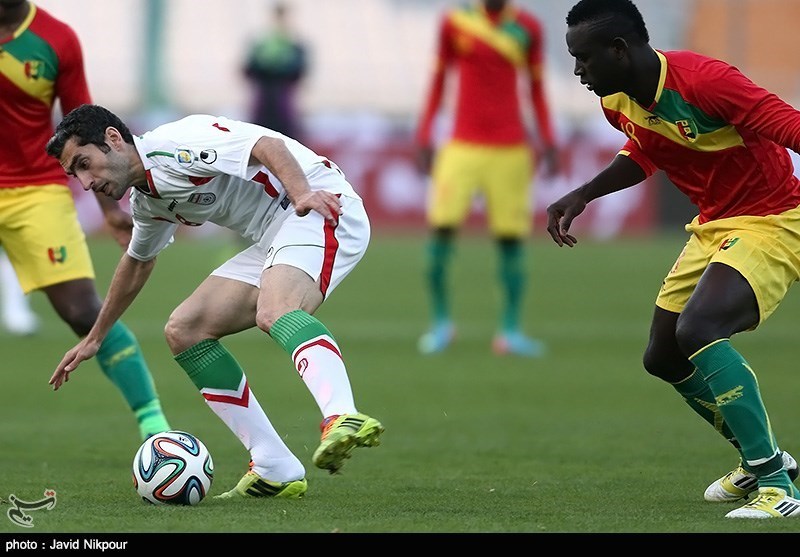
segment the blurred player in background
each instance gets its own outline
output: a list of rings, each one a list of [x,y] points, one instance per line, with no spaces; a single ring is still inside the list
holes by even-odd
[[[270,27],[256,40],[249,46],[243,67],[243,73],[252,87],[253,95],[250,121],[288,136],[299,141],[303,141],[303,128],[297,103],[297,92],[300,83],[307,73],[308,69],[307,48],[292,30],[290,23],[290,9],[284,1],[269,2]],[[233,234],[230,245],[223,246],[220,259],[220,264],[248,245],[238,234]]]
[[[53,108],[57,98],[63,114],[90,100],[79,39],[71,28],[34,4],[24,0],[0,0],[0,155],[0,241],[16,271],[23,292],[42,290],[61,319],[80,337],[88,334],[102,305],[95,288],[93,268],[84,234],[79,221],[67,177],[58,162],[47,156],[45,146],[53,131]],[[120,391],[137,418],[141,438],[169,429],[150,373],[136,338],[124,324],[115,321],[99,350],[98,362],[101,369]],[[112,200],[98,194],[98,199],[107,223],[119,244],[125,247],[131,237],[132,218]]]
[[[427,216],[432,233],[427,250],[427,281],[432,307],[432,327],[419,341],[420,352],[428,354],[444,351],[454,338],[455,328],[451,315],[447,272],[453,253],[456,233],[469,214],[476,195],[481,194],[486,202],[488,226],[497,243],[499,281],[503,295],[503,307],[492,349],[497,353],[536,357],[545,353],[543,343],[524,334],[521,327],[521,313],[526,281],[524,242],[532,228],[532,183],[535,168],[534,155],[519,98],[518,83],[521,73],[526,79],[525,101],[530,101],[538,127],[540,147],[549,173],[557,169],[555,144],[543,79],[543,30],[537,17],[504,0],[484,0],[448,11],[440,22],[436,62],[432,82],[416,135],[420,169],[432,176]],[[452,69],[458,74],[457,96],[452,134],[434,157],[434,125],[445,95],[446,78]]]
[[[131,242],[115,273],[97,322],[85,339],[65,355],[50,380],[57,390],[80,362],[94,356],[113,324],[133,301],[150,276],[158,254],[170,244],[180,224],[198,226],[208,221],[227,228],[247,239],[249,246],[213,271],[171,315],[165,329],[170,350],[209,405],[250,452],[250,469],[235,487],[219,497],[302,497],[307,489],[304,466],[278,435],[249,387],[244,370],[219,339],[257,326],[287,352],[323,415],[321,442],[311,458],[317,467],[337,473],[354,448],[377,446],[383,427],[377,420],[357,411],[343,356],[332,334],[313,314],[362,258],[370,240],[370,224],[362,201],[336,165],[287,136],[254,124],[200,114],[161,126],[135,138],[124,123],[104,108],[87,104],[63,118],[46,150],[88,189],[119,199],[130,191],[134,227]]]
[[[0,310],[2,314],[2,324],[6,331],[14,335],[27,336],[37,333],[39,329],[39,318],[32,309],[28,297],[21,288],[15,271],[5,251],[0,248]]]
[[[251,121],[302,142],[302,133],[296,98],[297,88],[307,72],[307,53],[305,45],[294,35],[289,24],[289,13],[287,5],[280,1],[271,5],[272,27],[249,48],[243,71],[255,90]]]
[[[647,372],[669,383],[699,415],[740,451],[740,466],[708,486],[703,497],[708,501],[729,502],[744,499],[757,490],[756,498],[725,515],[732,518],[800,517],[800,493],[793,483],[798,473],[797,461],[779,447],[753,370],[730,341],[735,334],[755,329],[771,315],[800,275],[800,181],[795,177],[787,148],[800,152],[800,113],[774,94],[758,86],[729,64],[688,51],[659,51],[652,48],[642,15],[630,0],[580,0],[568,14],[566,43],[575,61],[574,72],[582,84],[601,98],[601,108],[610,123],[630,138],[605,170],[548,207],[548,231],[558,245],[571,247],[578,241],[568,232],[573,221],[595,199],[637,185],[660,168],[699,209],[699,214],[685,227],[690,237],[658,292],[644,362]]]

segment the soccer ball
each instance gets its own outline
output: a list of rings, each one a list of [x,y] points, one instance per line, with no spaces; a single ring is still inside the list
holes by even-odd
[[[211,455],[205,445],[196,437],[188,433],[180,431],[168,431],[151,436],[143,442],[134,456],[132,468],[134,487],[143,500],[152,504],[195,505],[202,501],[207,494],[213,481],[214,467]]]

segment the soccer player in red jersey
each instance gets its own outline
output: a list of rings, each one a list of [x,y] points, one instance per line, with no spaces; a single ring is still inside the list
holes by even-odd
[[[57,161],[47,155],[45,147],[52,133],[53,106],[57,98],[64,114],[83,104],[91,103],[79,40],[72,29],[33,3],[23,0],[0,0],[0,157],[0,241],[15,269],[24,292],[42,290],[61,319],[81,338],[87,334],[96,320],[101,304],[94,282],[94,272],[85,237],[77,215],[67,176]],[[117,322],[101,347],[98,362],[104,373],[120,391],[136,417],[141,438],[169,429],[147,365],[136,338],[124,324]],[[131,235],[132,223],[131,216],[106,196],[97,195],[106,221],[119,244],[126,248]]]
[[[419,350],[427,354],[444,351],[453,339],[456,330],[451,320],[447,288],[447,268],[452,255],[455,234],[469,213],[476,195],[482,195],[486,203],[488,225],[499,249],[499,275],[504,298],[504,307],[493,347],[498,354],[511,353],[531,357],[541,356],[545,349],[543,343],[522,333],[520,313],[526,280],[524,266],[524,241],[532,226],[532,182],[535,164],[518,90],[518,79],[521,74],[526,76],[528,87],[526,95],[536,119],[541,147],[550,172],[556,168],[555,144],[543,79],[543,31],[537,17],[505,0],[483,0],[472,5],[449,10],[444,16],[439,27],[437,60],[430,89],[415,137],[421,171],[431,173],[432,182],[429,197],[427,217],[432,233],[429,245],[427,278],[432,302],[432,328],[420,339]],[[451,69],[458,73],[457,96],[452,133],[434,158],[434,122],[442,107],[446,80]]]
[[[778,446],[753,369],[731,343],[731,336],[755,329],[773,313],[792,284],[800,278],[800,189],[787,148],[800,152],[800,112],[723,61],[687,51],[662,51],[652,48],[642,14],[630,0],[580,0],[567,15],[566,44],[575,61],[574,72],[582,84],[601,98],[601,108],[610,123],[629,138],[611,163],[595,177],[548,206],[548,231],[558,246],[574,246],[577,240],[569,231],[572,222],[592,200],[636,185],[660,168],[697,207],[700,213],[685,227],[690,237],[657,294],[648,345],[642,359],[647,372],[669,383],[698,414],[739,450],[740,465],[708,486],[703,497],[709,501],[737,501],[757,491],[756,498],[725,515],[732,518],[800,517],[800,493],[793,483],[798,473],[796,461]]]

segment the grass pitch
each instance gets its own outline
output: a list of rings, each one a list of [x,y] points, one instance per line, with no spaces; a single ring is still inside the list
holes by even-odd
[[[39,336],[20,339],[0,333],[2,384],[0,391],[0,538],[13,540],[47,533],[114,534],[159,533],[686,533],[797,532],[797,520],[733,521],[723,517],[734,505],[704,503],[702,494],[707,484],[736,465],[737,454],[668,387],[645,373],[641,364],[655,294],[685,239],[679,236],[617,240],[600,244],[584,241],[570,251],[539,237],[530,245],[530,288],[525,310],[526,330],[547,342],[550,353],[540,360],[495,357],[490,350],[499,301],[495,279],[495,250],[486,238],[466,236],[460,241],[453,268],[453,299],[459,336],[447,354],[419,356],[415,342],[428,323],[427,297],[423,288],[424,238],[376,236],[362,263],[317,313],[341,344],[359,409],[380,419],[386,428],[381,447],[356,450],[339,476],[313,468],[310,458],[318,442],[320,414],[285,354],[273,341],[254,330],[223,340],[244,366],[255,394],[285,440],[306,465],[309,490],[304,500],[216,501],[210,496],[194,508],[154,507],[139,501],[132,486],[130,466],[139,442],[136,426],[122,399],[92,361],[84,363],[64,388],[54,394],[46,383],[59,359],[76,340],[38,293],[32,301],[45,322]],[[211,496],[231,488],[246,470],[249,455],[211,410],[170,355],[161,331],[170,312],[216,264],[221,248],[217,240],[181,238],[161,256],[150,282],[124,318],[142,343],[172,427],[195,433],[208,447],[217,466]],[[763,328],[734,340],[757,373],[780,445],[800,456],[799,408],[797,404],[798,296],[794,290]],[[51,510],[31,511],[32,527],[23,529],[7,518],[11,495],[26,502],[41,499],[46,488],[57,491],[57,505]],[[111,241],[92,239],[99,289],[104,293],[120,252]]]

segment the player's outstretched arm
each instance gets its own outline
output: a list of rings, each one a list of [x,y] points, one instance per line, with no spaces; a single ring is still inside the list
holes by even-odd
[[[95,356],[98,351],[102,341],[91,340],[87,337],[66,353],[56,368],[48,383],[53,386],[53,390],[58,390],[62,384],[68,381],[70,373],[75,370],[82,361],[87,360]]]
[[[560,246],[566,245],[572,247],[578,242],[574,235],[569,234],[570,227],[574,219],[584,211],[589,202],[600,197],[629,188],[643,181],[647,176],[644,170],[635,162],[627,156],[617,155],[609,165],[590,181],[570,192],[547,207],[548,221],[547,230],[555,242]]]
[[[89,359],[95,356],[108,332],[114,324],[123,314],[141,290],[148,279],[155,265],[155,259],[140,261],[131,257],[126,253],[122,257],[116,269],[107,294],[93,327],[84,339],[66,353],[56,368],[49,381],[54,390],[58,390],[63,383],[67,382],[72,371],[76,369],[82,361]]]

